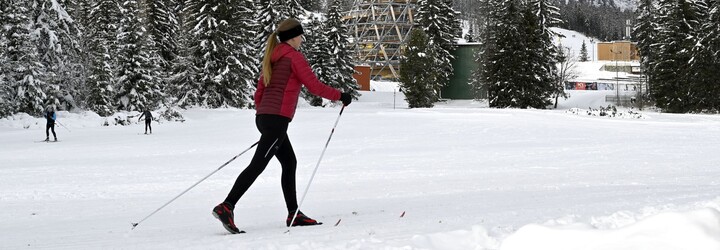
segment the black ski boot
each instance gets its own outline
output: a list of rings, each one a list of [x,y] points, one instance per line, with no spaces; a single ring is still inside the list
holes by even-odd
[[[286,224],[289,228],[292,221],[292,227],[293,226],[304,226],[321,225],[322,223],[310,218],[305,215],[300,211],[299,210],[295,219],[293,223],[293,217],[295,215],[295,211],[293,211],[288,214],[288,216],[286,220]]]
[[[246,233],[238,229],[235,225],[234,220],[234,216],[233,212],[234,206],[228,203],[224,202],[215,207],[212,212],[213,216],[219,220],[220,220],[226,230],[233,234]]]

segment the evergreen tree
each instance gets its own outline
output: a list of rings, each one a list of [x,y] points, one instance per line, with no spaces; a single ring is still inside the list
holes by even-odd
[[[410,108],[418,108],[433,107],[434,103],[438,98],[434,81],[434,75],[429,69],[434,67],[434,54],[428,54],[429,48],[429,39],[422,29],[412,29],[410,36],[404,55],[401,59],[400,64],[401,69],[400,74],[400,86],[405,96]]]
[[[327,37],[324,31],[325,27],[324,26],[325,18],[320,15],[311,15],[309,24],[305,26],[304,30],[305,32],[304,36],[305,40],[301,49],[302,49],[311,68],[321,82],[328,84],[327,80],[332,80],[329,69],[331,66],[330,50]],[[302,91],[305,100],[312,106],[322,106],[323,102],[322,98],[311,93],[304,87]]]
[[[498,24],[500,7],[499,6],[500,2],[491,0],[478,0],[477,7],[477,12],[474,16],[476,25],[478,28],[476,36],[479,44],[478,49],[474,57],[478,65],[478,66],[473,72],[470,82],[473,92],[474,99],[483,99],[488,97],[488,88],[490,85],[488,77],[489,63],[489,56],[494,50],[496,42],[496,35],[494,32],[490,32],[490,28],[494,27]]]
[[[6,42],[5,63],[3,66],[6,82],[12,90],[10,101],[17,106],[10,112],[24,112],[33,115],[39,116],[43,113],[45,100],[47,97],[44,91],[46,83],[42,81],[45,75],[45,66],[39,62],[39,55],[35,41],[31,35],[31,30],[33,23],[30,18],[31,13],[30,8],[32,2],[17,0],[8,4],[4,11],[6,16],[4,25]]]
[[[642,69],[648,78],[653,75],[652,73],[654,64],[656,63],[653,57],[655,53],[652,49],[651,45],[657,41],[657,33],[658,27],[657,18],[658,12],[656,6],[656,0],[640,0],[638,8],[639,13],[637,18],[635,27],[633,29],[633,36],[636,40],[638,49],[641,56],[640,59]],[[647,88],[653,88],[650,84]]]
[[[531,35],[526,37],[528,43],[525,51],[528,55],[530,66],[526,68],[531,70],[533,74],[528,80],[529,85],[524,94],[524,104],[519,107],[546,108],[550,103],[550,96],[557,91],[556,84],[558,76],[558,47],[553,42],[553,38],[557,35],[549,28],[558,26],[561,22],[557,7],[552,4],[550,0],[529,0],[525,9],[523,16],[524,16],[526,32]]]
[[[707,13],[696,33],[699,39],[692,51],[692,57],[691,66],[694,70],[691,73],[692,80],[691,81],[693,90],[691,94],[694,100],[694,105],[693,110],[698,111],[703,111],[720,112],[720,101],[718,97],[720,93],[720,71],[717,70],[720,68],[720,1],[716,0],[712,0],[704,6]]]
[[[259,21],[257,36],[256,52],[258,50],[258,60],[261,61],[264,54],[267,38],[277,29],[277,24],[287,18],[295,18],[299,20],[303,17],[307,15],[307,12],[297,0],[258,0],[255,20]]]
[[[616,40],[623,39],[625,27],[625,21],[635,18],[635,14],[632,8],[621,9],[607,1],[570,0],[554,1],[559,7],[560,16],[563,21],[559,26],[563,28],[580,32],[590,37],[596,37],[602,40]],[[637,0],[639,2],[644,0]]]
[[[651,47],[657,60],[651,72],[652,83],[653,87],[650,92],[658,107],[668,112],[676,112],[680,113],[689,111],[693,103],[688,93],[692,93],[688,74],[693,70],[688,66],[692,56],[690,52],[695,43],[693,35],[693,31],[699,23],[697,6],[685,0],[660,0],[659,5],[659,14],[658,23],[661,28],[655,43]]]
[[[584,39],[581,46],[580,55],[580,59],[579,57],[580,62],[586,62],[589,60],[588,57],[588,52],[585,40]]]
[[[279,22],[286,18],[290,18],[303,19],[303,17],[307,16],[308,12],[298,0],[275,0],[275,7],[280,14],[281,19],[275,22]]]
[[[309,0],[298,0],[298,4],[304,9],[308,11],[317,12],[322,12],[323,6],[324,8],[325,1]]]
[[[88,61],[89,61],[86,85],[87,85],[85,102],[88,108],[102,116],[107,116],[116,111],[114,100],[115,92],[115,75],[117,52],[116,40],[118,27],[120,10],[115,1],[109,0],[99,0],[90,6],[88,14],[86,45],[88,52]]]
[[[327,21],[325,24],[325,31],[326,42],[329,46],[330,63],[329,67],[330,79],[323,81],[333,87],[337,88],[346,93],[349,93],[355,100],[359,96],[358,89],[358,85],[356,81],[352,76],[354,72],[354,66],[352,53],[350,45],[350,39],[348,29],[342,19],[341,0],[333,0],[328,9]]]
[[[191,22],[194,9],[185,7],[191,2],[185,1],[180,1],[175,12],[178,19],[179,29],[175,38],[178,44],[178,55],[173,59],[171,73],[167,79],[166,93],[170,95],[170,101],[175,104],[183,108],[187,108],[201,103],[202,98],[201,93],[202,85],[195,79],[201,70],[196,67],[192,49],[194,35],[191,33],[195,24]]]
[[[477,34],[476,35],[475,30],[474,28],[475,24],[471,23],[468,27],[468,31],[463,37],[467,43],[472,43],[476,42],[476,40],[475,38]]]
[[[4,67],[0,67],[0,118],[11,115],[14,110],[12,98],[13,97],[12,88],[10,87],[10,83],[6,78],[7,69]],[[6,26],[0,26],[0,65],[7,65],[8,57],[7,59],[8,42],[7,33]],[[10,12],[12,7],[8,1],[2,1],[0,4],[0,23],[9,23],[8,15]]]
[[[542,23],[531,6],[521,6],[519,26],[520,33],[526,35],[517,38],[516,43],[522,46],[514,52],[519,62],[518,70],[509,88],[508,87],[510,100],[503,100],[511,106],[509,107],[526,108],[544,108],[550,104],[550,97],[553,92],[553,86],[556,80],[554,73],[556,70],[555,44],[549,44],[553,51],[548,51],[547,42],[542,32]]]
[[[459,28],[459,24],[455,17],[455,12],[450,4],[445,0],[419,0],[416,15],[416,24],[423,29],[429,39],[430,47],[436,56],[434,65],[435,81],[435,89],[439,91],[440,88],[448,83],[453,72],[452,63],[453,57],[451,53],[456,48],[455,41]]]
[[[176,34],[179,28],[179,24],[175,12],[172,7],[176,5],[178,0],[147,0],[147,24],[148,30],[147,35],[151,36],[156,46],[156,49],[162,59],[160,62],[164,72],[168,72],[170,69],[170,63],[174,60],[178,53],[178,47],[176,39]]]
[[[66,3],[73,3],[68,0],[33,0],[33,32],[36,36],[36,44],[40,61],[46,69],[42,79],[46,84],[44,88],[47,95],[45,104],[52,104],[61,109],[67,109],[75,105],[74,96],[78,93],[74,88],[85,80],[77,76],[81,71],[81,58],[79,54],[80,38],[75,34],[81,34],[75,26],[73,20],[66,10]]]
[[[233,21],[240,5],[238,1],[222,1],[218,0],[210,1],[188,0],[186,8],[189,14],[188,19],[191,30],[190,46],[191,54],[195,66],[198,70],[198,74],[193,77],[193,83],[200,86],[199,90],[197,103],[187,103],[189,105],[197,105],[215,108],[220,107],[242,107],[247,105],[248,89],[243,89],[246,85],[245,78],[240,71],[246,72],[243,64],[236,57],[235,52],[242,51],[238,47],[238,30],[242,28],[231,26],[237,21]],[[180,97],[188,102],[192,102],[193,98]]]
[[[256,55],[260,54],[257,49],[256,44],[257,31],[261,25],[255,18],[255,2],[252,0],[236,0],[233,4],[233,14],[227,18],[230,20],[231,35],[233,43],[230,46],[234,52],[230,56],[228,60],[231,65],[232,71],[227,73],[230,75],[230,80],[239,84],[238,95],[239,99],[235,106],[240,107],[247,105],[254,105],[254,102],[250,101],[259,76],[259,68],[260,62]]]
[[[510,107],[521,107],[520,101],[523,90],[521,84],[526,85],[521,82],[527,80],[528,76],[522,77],[519,73],[526,73],[524,61],[529,58],[524,58],[524,37],[522,33],[520,22],[522,16],[519,7],[520,2],[515,0],[507,0],[493,5],[493,9],[489,18],[494,25],[487,29],[487,35],[486,44],[481,54],[483,62],[480,66],[481,67],[480,76],[482,79],[481,83],[484,84],[488,91],[489,103],[491,107],[503,108]]]
[[[147,108],[152,109],[157,108],[159,102],[163,96],[161,91],[159,78],[157,76],[158,69],[156,62],[158,61],[153,49],[154,45],[151,39],[147,36],[145,27],[143,27],[144,19],[140,18],[139,7],[138,2],[134,0],[126,0],[120,8],[122,16],[120,23],[120,30],[118,36],[118,43],[119,47],[117,80],[118,90],[116,94],[116,102],[119,109],[129,111],[140,111]]]

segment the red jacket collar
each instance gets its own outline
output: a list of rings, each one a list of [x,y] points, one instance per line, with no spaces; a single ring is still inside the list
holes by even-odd
[[[290,45],[286,43],[280,43],[280,44],[276,46],[271,57],[271,62],[273,63],[277,61],[281,58],[290,53],[297,50]]]

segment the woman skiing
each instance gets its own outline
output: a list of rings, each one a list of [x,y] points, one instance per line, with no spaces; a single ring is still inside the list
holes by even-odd
[[[152,129],[151,124],[153,117],[150,111],[146,108],[145,108],[143,113],[138,117],[138,123],[142,117],[145,117],[145,134],[148,134],[148,127],[150,131],[150,134],[152,134]]]
[[[49,141],[49,133],[51,130],[54,137],[54,141],[57,141],[57,137],[54,128],[56,120],[56,115],[55,110],[53,105],[49,105],[46,109],[45,115],[46,121],[46,137],[45,141]]]
[[[333,101],[341,100],[344,106],[351,104],[352,98],[350,94],[341,92],[320,82],[312,71],[304,56],[299,51],[303,38],[303,30],[300,22],[290,17],[279,24],[277,30],[268,37],[262,67],[262,74],[258,82],[257,89],[254,95],[256,110],[256,126],[261,134],[255,153],[249,165],[238,177],[224,202],[214,207],[212,214],[221,221],[226,230],[232,233],[243,233],[235,225],[233,212],[235,205],[256,179],[263,171],[273,156],[277,158],[282,167],[281,184],[288,213],[286,220],[286,226],[298,226],[317,225],[322,224],[298,211],[293,224],[290,224],[298,207],[296,193],[296,179],[295,175],[297,162],[293,148],[286,132],[295,112],[299,94],[303,84],[311,93]]]

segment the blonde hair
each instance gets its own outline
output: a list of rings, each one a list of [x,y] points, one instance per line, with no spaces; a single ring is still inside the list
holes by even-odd
[[[279,24],[277,29],[271,34],[269,36],[266,43],[265,51],[262,63],[262,68],[263,82],[265,86],[268,86],[271,80],[272,68],[271,58],[274,50],[278,43],[278,39],[277,37],[279,32],[289,30],[301,24],[299,21],[293,18],[288,18],[283,21]]]

